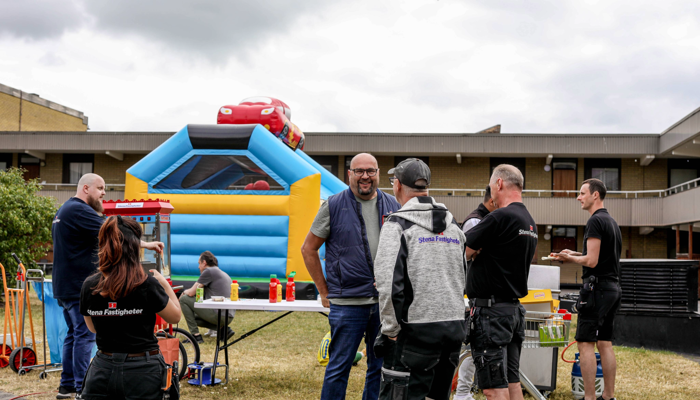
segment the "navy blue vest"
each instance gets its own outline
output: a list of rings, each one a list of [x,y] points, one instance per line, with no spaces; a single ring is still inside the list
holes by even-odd
[[[361,205],[356,199],[352,191],[349,189],[328,198],[328,203],[330,215],[330,234],[326,241],[326,276],[328,288],[328,298],[353,297],[374,297],[378,296],[374,283],[374,275],[373,262],[366,232],[365,222],[362,216]],[[400,209],[400,205],[394,197],[377,190],[377,202],[379,221],[375,221],[381,228],[385,216]]]

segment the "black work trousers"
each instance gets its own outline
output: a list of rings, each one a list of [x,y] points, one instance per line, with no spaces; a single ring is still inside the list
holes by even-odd
[[[520,354],[525,336],[525,308],[518,304],[506,303],[499,303],[489,307],[474,307],[470,317],[473,329],[470,335],[472,354],[476,367],[476,380],[480,389],[508,388],[509,383],[516,383],[520,382],[519,371]]]
[[[166,365],[161,354],[127,358],[127,353],[115,353],[110,356],[98,352],[92,361],[88,369],[83,386],[82,398],[89,400],[99,400],[162,399],[164,393],[161,389],[163,383]]]
[[[449,400],[453,376],[458,363],[461,340],[444,344],[441,349],[431,350],[413,343],[400,333],[396,343],[387,339],[388,347],[384,356],[379,400],[421,400],[427,397],[436,400]]]

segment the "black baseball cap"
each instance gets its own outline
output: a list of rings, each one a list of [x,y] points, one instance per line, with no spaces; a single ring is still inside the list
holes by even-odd
[[[402,184],[417,189],[426,189],[430,184],[431,172],[427,164],[426,164],[421,160],[417,158],[408,158],[408,159],[401,161],[396,167],[389,170],[388,173],[396,176]],[[423,185],[416,183],[421,180],[425,180],[425,184]]]

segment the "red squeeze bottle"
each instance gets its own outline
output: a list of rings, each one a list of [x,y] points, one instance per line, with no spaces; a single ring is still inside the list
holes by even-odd
[[[269,301],[271,303],[276,303],[277,301],[277,291],[278,293],[277,286],[277,284],[278,286],[276,274],[271,274],[270,277]]]
[[[295,271],[294,271],[288,276],[288,280],[286,286],[286,301],[290,302],[291,301],[295,301],[295,285],[294,281]]]

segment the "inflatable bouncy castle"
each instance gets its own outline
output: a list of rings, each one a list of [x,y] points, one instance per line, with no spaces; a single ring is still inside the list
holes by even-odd
[[[182,129],[128,170],[126,176],[125,198],[134,200],[153,198],[168,199],[175,208],[171,218],[171,272],[174,281],[195,281],[199,275],[198,258],[205,249],[213,252],[219,260],[219,266],[233,278],[245,282],[268,281],[270,273],[284,278],[293,271],[297,272],[296,281],[310,281],[300,250],[322,200],[347,188],[344,183],[300,150],[293,151],[292,146],[260,124],[222,125],[189,125]]]

